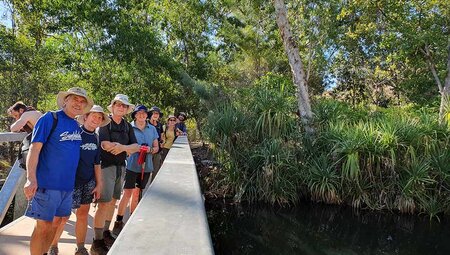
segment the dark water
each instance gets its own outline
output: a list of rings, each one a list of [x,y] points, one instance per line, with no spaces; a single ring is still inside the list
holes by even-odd
[[[276,209],[258,206],[226,206],[215,204],[207,204],[207,211],[210,229],[216,254],[303,254],[307,255],[368,254],[394,254],[417,255],[439,254],[450,255],[450,219],[441,216],[441,222],[434,220],[430,222],[425,216],[418,216],[398,215],[388,212],[355,211],[348,207],[332,206],[304,203],[295,208],[280,208]]]

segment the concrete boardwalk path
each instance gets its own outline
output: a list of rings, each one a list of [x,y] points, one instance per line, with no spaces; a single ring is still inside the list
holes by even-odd
[[[128,212],[123,216],[126,224],[108,254],[115,255],[154,254],[170,255],[177,254],[213,255],[214,251],[209,230],[204,203],[204,199],[201,190],[194,160],[190,148],[187,136],[179,136],[175,142],[169,152],[166,159],[154,181],[148,187],[131,218]],[[29,254],[29,240],[35,224],[33,219],[23,217],[0,229],[0,255],[14,255]],[[75,246],[74,226],[76,216],[72,214],[59,243],[60,255],[74,254]],[[95,209],[91,207],[86,242],[86,249],[91,247],[93,234],[92,225]]]
[[[9,224],[3,227],[0,231],[0,255],[24,255],[29,254],[29,248],[30,238],[34,228],[35,220],[24,216]],[[60,255],[67,255],[74,254],[76,245],[75,232],[76,215],[72,212],[63,232],[58,246]],[[93,239],[93,216],[94,218],[96,208],[91,205],[88,220],[88,227],[85,247],[89,250]]]

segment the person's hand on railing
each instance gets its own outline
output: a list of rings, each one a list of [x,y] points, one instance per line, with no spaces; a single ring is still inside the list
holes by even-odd
[[[37,188],[37,181],[35,180],[27,180],[27,181],[24,186],[24,193],[27,199],[27,200],[31,200],[34,196],[36,192]]]

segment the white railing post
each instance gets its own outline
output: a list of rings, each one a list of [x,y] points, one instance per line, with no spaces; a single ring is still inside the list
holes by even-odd
[[[11,169],[5,182],[0,190],[0,223],[2,222],[18,189],[20,189],[23,184],[24,177],[26,172],[21,168],[18,161],[16,161]],[[0,133],[0,142],[13,142],[22,141],[27,134],[26,132],[20,133],[5,132],[7,133]],[[21,208],[26,207],[26,201],[24,195],[16,197],[16,206]],[[15,220],[18,216],[19,211],[13,216]],[[20,210],[24,211],[23,209]]]
[[[25,175],[25,171],[21,168],[20,169],[19,163],[20,162],[16,161],[9,174],[1,190],[0,191],[0,222],[2,222],[17,191],[21,182]]]

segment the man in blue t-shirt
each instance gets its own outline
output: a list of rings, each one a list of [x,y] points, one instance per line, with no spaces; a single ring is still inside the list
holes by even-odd
[[[24,194],[30,202],[25,215],[36,219],[36,224],[30,240],[30,255],[40,255],[46,253],[49,248],[56,229],[52,229],[52,224],[59,224],[63,218],[71,215],[72,195],[74,187],[76,170],[78,165],[81,140],[81,130],[74,118],[79,115],[89,111],[93,104],[92,100],[88,98],[85,89],[75,87],[57,94],[57,105],[62,109],[56,112],[56,120],[49,111],[39,119],[34,128],[29,153],[27,159],[27,181],[24,187]],[[53,121],[57,121],[57,125],[53,128]]]
[[[88,222],[88,216],[90,205],[94,199],[100,198],[100,192],[102,189],[102,177],[100,162],[100,149],[98,136],[94,131],[99,127],[105,126],[110,123],[110,118],[103,110],[102,106],[94,105],[88,113],[77,116],[77,120],[81,125],[81,130],[82,143],[80,149],[80,158],[77,169],[75,181],[75,186],[73,196],[72,209],[76,209],[76,222],[75,226],[76,232],[76,241],[77,247],[74,255],[90,254],[84,246],[86,237]],[[64,218],[57,230],[48,254],[58,254],[58,243],[67,221]],[[106,247],[99,247],[94,253],[98,255],[106,255],[108,251]]]

